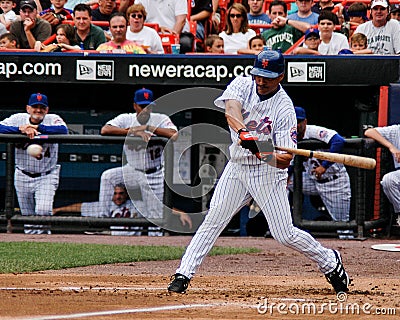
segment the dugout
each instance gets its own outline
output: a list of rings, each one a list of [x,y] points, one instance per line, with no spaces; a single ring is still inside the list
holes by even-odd
[[[104,123],[116,115],[125,112],[131,112],[132,97],[135,90],[145,86],[153,90],[157,98],[183,89],[206,88],[222,90],[235,75],[248,74],[253,62],[254,56],[170,55],[157,56],[153,55],[131,57],[117,54],[1,52],[0,79],[5,94],[0,103],[0,119],[11,113],[22,111],[31,92],[42,92],[48,95],[51,111],[64,117],[72,133],[85,134],[97,134]],[[397,102],[390,100],[392,90],[399,80],[399,58],[395,56],[286,56],[286,74],[283,84],[295,104],[306,108],[310,124],[322,125],[336,130],[346,138],[361,137],[366,127],[388,123],[388,116],[400,109]],[[120,146],[105,147],[100,145],[91,150],[76,146],[61,147],[60,158],[64,168],[71,168],[62,172],[60,190],[66,194],[74,189],[77,195],[85,194],[92,200],[99,182],[98,173],[120,163]],[[198,108],[190,109],[197,98],[189,98],[185,102],[189,108],[183,112],[174,114],[173,119],[180,129],[199,123],[210,123],[226,131],[226,121],[224,115],[211,108],[204,110]],[[206,154],[210,166],[220,162],[224,156],[217,153],[219,148],[225,149],[228,142],[223,138],[216,141],[218,148],[204,148],[197,144],[190,152],[190,174],[187,183],[195,184],[202,165],[202,160]],[[194,201],[173,193],[173,199],[184,210],[197,210],[204,205],[204,200]],[[0,176],[4,178],[5,146],[0,144],[2,155],[0,162]],[[371,219],[379,219],[382,209],[376,203]],[[80,173],[71,173],[72,168],[77,166],[84,168]],[[81,161],[71,161],[71,155],[82,155]],[[90,154],[95,154],[100,161],[93,161]],[[4,179],[0,178],[0,188],[4,189]],[[377,176],[373,186],[377,189]],[[0,198],[0,207],[5,202]],[[378,198],[375,191],[375,203]],[[212,159],[219,160],[213,164]]]

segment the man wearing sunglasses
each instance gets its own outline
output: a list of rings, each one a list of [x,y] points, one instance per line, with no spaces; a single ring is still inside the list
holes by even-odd
[[[368,48],[372,50],[374,54],[388,55],[399,54],[400,52],[400,25],[397,20],[391,20],[390,18],[389,3],[385,0],[373,0],[371,3],[371,12],[372,20],[366,22],[360,25],[356,28],[355,33],[360,33],[365,34],[368,40]]]
[[[146,20],[147,12],[142,4],[134,4],[128,8],[126,12],[126,16],[129,22],[129,26],[127,31],[126,38],[131,41],[134,41],[138,44],[143,46],[147,53],[158,54],[164,54],[164,51],[160,37],[155,29],[144,25],[144,21]]]

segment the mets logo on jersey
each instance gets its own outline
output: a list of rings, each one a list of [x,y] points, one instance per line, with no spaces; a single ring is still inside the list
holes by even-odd
[[[290,136],[292,141],[297,144],[297,127],[292,127],[290,130]]]
[[[319,137],[321,138],[325,138],[327,136],[328,132],[324,130],[323,130],[319,132]]]
[[[262,66],[264,69],[267,68],[269,61],[266,59],[262,59]]]

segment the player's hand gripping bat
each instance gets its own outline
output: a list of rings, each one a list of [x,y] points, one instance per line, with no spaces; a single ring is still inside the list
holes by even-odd
[[[315,151],[304,149],[300,149],[288,148],[276,146],[274,147],[271,140],[258,141],[257,137],[251,136],[251,143],[246,140],[242,139],[239,133],[239,145],[249,150],[258,157],[261,161],[270,161],[272,154],[273,150],[278,150],[285,151],[292,154],[299,155],[311,158],[313,157],[318,159],[330,161],[331,162],[342,163],[345,165],[371,170],[375,168],[376,164],[375,159],[366,157],[344,154],[327,152],[319,151]]]

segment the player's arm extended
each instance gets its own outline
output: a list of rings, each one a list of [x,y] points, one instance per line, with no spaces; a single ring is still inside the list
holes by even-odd
[[[242,105],[239,101],[235,100],[226,100],[225,103],[225,115],[229,126],[236,132],[237,132],[241,129],[246,128],[241,111],[242,109]]]
[[[289,167],[292,159],[293,157],[293,155],[288,153],[280,153],[274,152],[273,154],[273,158],[268,163],[271,165],[276,167],[280,169],[285,169]]]

